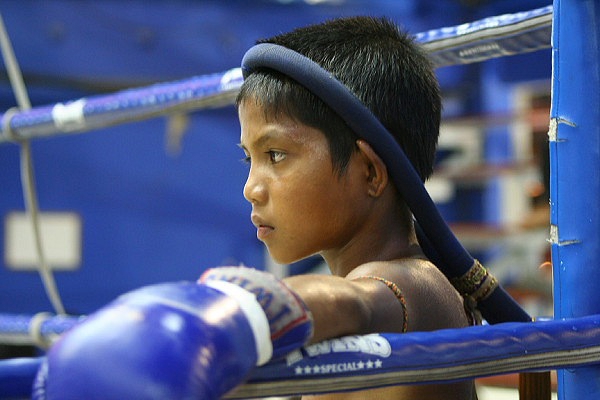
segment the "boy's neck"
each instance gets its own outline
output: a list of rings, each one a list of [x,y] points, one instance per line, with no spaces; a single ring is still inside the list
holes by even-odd
[[[418,243],[413,227],[411,226],[409,230],[398,225],[394,227],[383,227],[381,232],[370,232],[355,237],[345,246],[341,249],[321,252],[321,255],[329,267],[333,275],[340,276],[345,276],[358,266],[369,262],[378,261],[389,261],[410,258],[423,258],[424,255]]]
[[[388,261],[419,257],[424,257],[416,236],[412,215],[400,196],[392,185],[388,185],[382,194],[374,199],[371,207],[368,212],[359,218],[360,224],[355,230],[351,238],[340,247],[323,251],[321,254],[333,275],[345,277],[354,269],[360,265],[376,261]]]

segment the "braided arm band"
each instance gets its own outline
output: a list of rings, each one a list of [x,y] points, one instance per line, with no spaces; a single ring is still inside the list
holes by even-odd
[[[450,279],[451,283],[464,298],[465,310],[472,316],[474,324],[480,324],[482,320],[482,316],[477,307],[478,303],[486,299],[500,284],[497,280],[478,260],[474,260],[472,267],[463,275],[459,277]]]
[[[364,276],[360,278],[372,279],[384,283],[394,294],[400,303],[402,307],[403,316],[402,333],[407,332],[408,328],[408,315],[406,301],[403,294],[401,290],[395,283],[381,277],[375,276]]]

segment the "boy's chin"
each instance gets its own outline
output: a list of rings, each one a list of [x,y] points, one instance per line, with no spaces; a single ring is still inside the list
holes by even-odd
[[[280,254],[267,247],[269,254],[271,258],[276,264],[285,265],[289,265],[307,258],[311,256],[310,255],[299,257],[295,257],[289,254]]]

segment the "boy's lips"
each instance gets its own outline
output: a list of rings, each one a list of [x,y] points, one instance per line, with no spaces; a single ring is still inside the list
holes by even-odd
[[[253,224],[257,229],[257,237],[260,241],[267,237],[270,233],[274,231],[274,227],[270,225],[269,225],[260,217],[256,214],[252,214],[251,219]]]

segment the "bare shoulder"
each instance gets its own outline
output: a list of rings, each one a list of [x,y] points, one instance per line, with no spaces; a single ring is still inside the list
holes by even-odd
[[[352,293],[366,301],[370,323],[362,333],[383,332],[401,332],[405,311],[408,324],[408,331],[429,331],[438,329],[463,327],[468,325],[461,297],[435,265],[424,259],[404,259],[384,262],[370,262],[359,266],[346,276],[352,285],[361,287]],[[339,393],[314,396],[302,396],[303,400],[312,400],[421,399],[465,400],[475,398],[475,390],[472,380],[453,383],[434,385],[395,386],[347,393]],[[401,291],[403,306],[389,284],[385,284],[380,279],[392,283]]]
[[[406,303],[406,310],[408,314],[409,324],[408,331],[426,331],[447,328],[463,327],[468,325],[468,320],[465,312],[462,298],[439,269],[428,260],[411,258],[398,260],[370,262],[357,267],[348,275],[346,279],[356,280],[368,277],[378,277],[394,283],[401,292]]]

